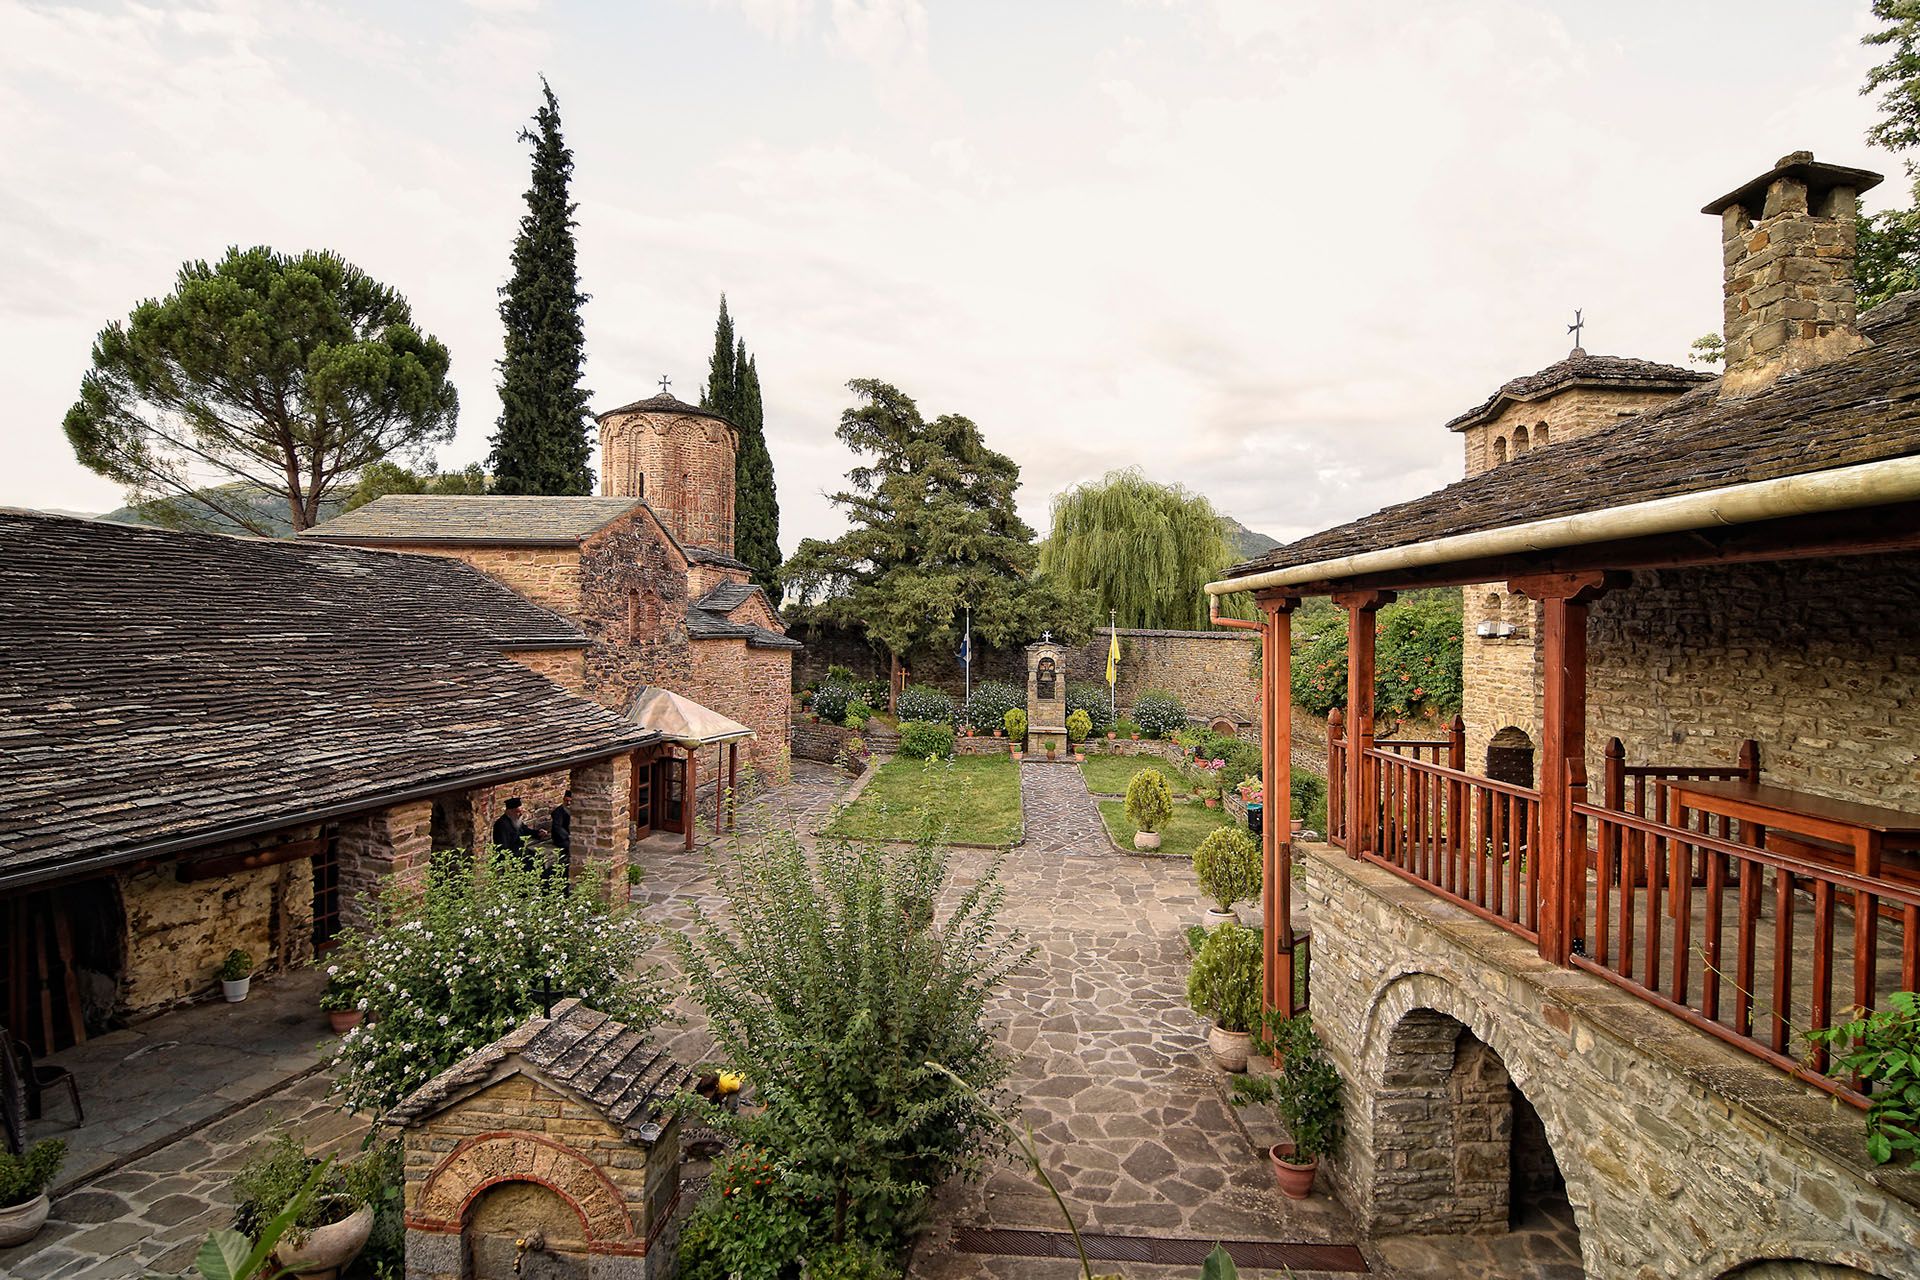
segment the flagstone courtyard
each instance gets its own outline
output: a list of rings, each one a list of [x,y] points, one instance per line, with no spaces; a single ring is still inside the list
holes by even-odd
[[[1360,1241],[1346,1212],[1324,1192],[1300,1203],[1280,1198],[1245,1117],[1229,1105],[1197,1017],[1185,1007],[1185,929],[1201,906],[1184,860],[1127,856],[1110,845],[1078,769],[1031,762],[1021,769],[1026,841],[1003,856],[1008,899],[1004,920],[1035,948],[993,1006],[1014,1064],[1008,1091],[1082,1232],[1133,1277],[1192,1276],[1192,1265],[1156,1262],[1227,1240],[1252,1263],[1245,1275],[1579,1276],[1570,1223],[1547,1218],[1505,1237]],[[327,1038],[311,1002],[311,981],[297,977],[264,986],[249,1005],[195,1007],[62,1056],[79,1073],[90,1124],[73,1132],[55,1103],[40,1131],[69,1134],[86,1160],[68,1176],[47,1229],[25,1248],[0,1252],[0,1274],[30,1280],[133,1276],[184,1267],[200,1238],[230,1214],[226,1178],[275,1126],[295,1123],[317,1148],[355,1146],[365,1126],[332,1107],[319,1057]],[[998,1163],[979,1180],[941,1188],[934,1227],[915,1250],[912,1274],[932,1280],[1070,1277],[1079,1265],[1058,1257],[1065,1225],[1051,1199],[1021,1165]],[[783,829],[815,841],[854,785],[841,773],[801,761],[792,781],[743,807],[739,831],[689,853],[678,839],[647,842],[633,902],[666,932],[686,926],[694,904],[719,907],[706,871],[710,857],[748,856],[762,834]],[[686,1019],[660,1033],[682,1062],[702,1062],[712,1053],[699,1013],[683,995],[675,1010]],[[956,852],[954,891],[961,890],[1000,854],[970,848]],[[130,1057],[165,1096],[115,1101]],[[148,1117],[142,1142],[120,1136],[128,1108]],[[264,1018],[272,1034],[237,1034],[248,1016]],[[654,958],[674,963],[664,939]]]

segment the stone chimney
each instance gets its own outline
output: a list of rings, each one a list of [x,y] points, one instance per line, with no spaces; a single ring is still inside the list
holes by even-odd
[[[1784,374],[1804,371],[1872,344],[1856,327],[1855,260],[1857,196],[1883,180],[1878,173],[1816,162],[1808,150],[1784,156],[1772,169],[1702,209],[1722,218],[1725,369],[1720,395],[1738,397],[1754,394]]]

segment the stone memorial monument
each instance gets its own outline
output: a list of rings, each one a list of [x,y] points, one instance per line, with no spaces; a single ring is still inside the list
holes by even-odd
[[[1065,653],[1062,646],[1053,642],[1049,633],[1044,633],[1041,641],[1027,647],[1028,677],[1027,697],[1028,711],[1028,758],[1047,759],[1049,743],[1055,747],[1051,758],[1070,761],[1072,756],[1066,728],[1065,677]]]

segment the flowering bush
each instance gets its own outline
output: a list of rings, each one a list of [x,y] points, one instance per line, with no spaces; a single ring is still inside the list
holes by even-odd
[[[1376,641],[1376,715],[1384,718],[1456,713],[1461,706],[1462,608],[1459,592],[1439,589],[1412,593],[1380,611]],[[1295,705],[1320,717],[1347,703],[1347,626],[1344,614],[1332,613],[1318,621],[1315,632],[1294,651],[1292,680]]]
[[[940,690],[927,685],[916,684],[905,687],[896,701],[895,714],[900,721],[914,720],[942,723],[952,728],[958,721],[958,710],[952,697]]]
[[[1064,696],[1064,705],[1070,717],[1074,711],[1085,711],[1089,722],[1089,735],[1106,732],[1112,720],[1110,693],[1105,683],[1086,681],[1072,681],[1067,684]]]
[[[965,705],[965,718],[978,732],[990,735],[995,729],[1004,729],[1006,712],[1019,708],[1024,712],[1025,690],[1007,681],[987,680],[974,685]]]
[[[423,893],[393,881],[383,886],[365,930],[348,932],[327,971],[370,1017],[343,1037],[336,1052],[335,1087],[352,1110],[381,1114],[431,1077],[544,1009],[544,997],[578,997],[602,1013],[643,1028],[661,1021],[666,1003],[655,972],[639,963],[651,941],[637,917],[612,909],[591,875],[574,884],[503,854],[479,864],[463,856],[437,856]]]
[[[830,680],[816,689],[809,709],[823,721],[836,724],[843,722],[850,706],[856,695],[851,685]]]
[[[1187,727],[1188,721],[1186,709],[1176,697],[1166,692],[1148,690],[1138,696],[1131,711],[1131,718],[1141,727],[1142,731],[1155,738],[1170,738]]]

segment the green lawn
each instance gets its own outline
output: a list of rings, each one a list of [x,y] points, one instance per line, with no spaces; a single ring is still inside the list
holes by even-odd
[[[1161,831],[1162,841],[1159,853],[1171,856],[1192,857],[1202,840],[1215,829],[1233,822],[1231,815],[1221,808],[1209,809],[1199,802],[1177,801],[1172,819]],[[1115,844],[1124,849],[1132,849],[1135,827],[1126,815],[1124,801],[1102,800],[1098,804],[1109,833]]]
[[[1128,756],[1113,754],[1090,754],[1079,766],[1089,791],[1097,795],[1124,795],[1129,782],[1141,768],[1155,767],[1166,777],[1177,794],[1185,792],[1192,785],[1186,771],[1170,762],[1154,756]]]
[[[969,844],[1009,845],[1021,838],[1022,822],[1019,767],[1006,755],[960,756],[944,761],[922,761],[898,756],[883,765],[854,802],[829,826],[827,834],[855,839],[915,840],[930,822],[943,839]]]

